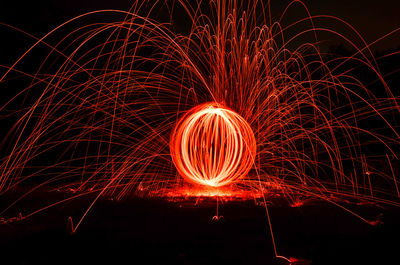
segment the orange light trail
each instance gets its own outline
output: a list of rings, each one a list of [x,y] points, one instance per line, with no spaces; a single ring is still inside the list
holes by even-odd
[[[398,122],[400,111],[400,96],[386,81],[387,74],[379,68],[382,58],[399,55],[398,51],[376,58],[371,50],[378,41],[399,33],[399,28],[369,45],[349,22],[327,15],[312,15],[302,1],[291,1],[281,13],[271,15],[270,1],[133,0],[130,11],[110,10],[94,11],[72,18],[39,38],[19,30],[36,42],[9,66],[1,66],[0,85],[19,88],[20,84],[12,85],[17,74],[26,86],[12,94],[0,107],[0,119],[6,121],[5,136],[0,145],[0,196],[25,183],[33,184],[32,192],[43,186],[74,193],[65,193],[66,199],[50,202],[38,210],[33,209],[31,214],[87,193],[119,199],[134,194],[173,198],[188,197],[264,198],[279,192],[294,205],[300,206],[311,197],[335,203],[342,199],[348,199],[400,206],[398,163],[399,159],[400,133]],[[154,13],[168,5],[182,7],[187,18],[189,33],[176,32],[173,9],[168,9],[169,21],[164,21]],[[330,37],[341,40],[349,50],[349,54],[329,54],[322,49]],[[23,68],[30,57],[39,59],[35,70]],[[293,9],[305,15],[292,22],[288,14]],[[334,25],[342,25],[343,31],[337,32]]]
[[[216,187],[227,185],[244,176],[249,172],[254,163],[254,159],[256,154],[256,140],[250,125],[239,115],[233,111],[212,103],[207,103],[196,107],[189,111],[177,124],[171,136],[170,148],[173,161],[179,173],[187,180],[193,183],[207,186]]]
[[[0,105],[0,120],[5,119],[6,134],[0,143],[0,197],[26,183],[34,186],[0,212],[0,224],[18,222],[48,209],[85,196],[93,196],[78,220],[68,217],[69,230],[75,232],[100,198],[120,199],[132,195],[162,197],[172,201],[215,200],[217,211],[212,220],[221,220],[219,205],[232,200],[252,200],[265,208],[269,231],[276,258],[289,263],[297,261],[279,255],[267,206],[275,198],[283,198],[296,208],[313,198],[328,202],[371,225],[379,224],[379,219],[372,221],[345,207],[345,203],[355,201],[400,207],[399,176],[400,124],[400,96],[386,81],[386,74],[379,68],[380,58],[399,55],[398,50],[379,58],[373,55],[371,47],[381,40],[368,44],[351,24],[329,15],[311,15],[303,1],[292,0],[278,17],[271,13],[271,1],[203,0],[133,0],[130,11],[110,10],[94,11],[72,18],[39,38],[7,25],[34,39],[35,43],[9,66],[1,66],[0,84],[11,88],[16,74],[30,82]],[[40,207],[8,219],[10,211],[41,187],[61,191],[65,197],[46,200]],[[341,40],[350,50],[348,55],[322,53],[325,35]],[[185,34],[175,30],[174,5],[182,7],[191,31]],[[24,69],[23,63],[38,51],[42,57],[34,73]],[[303,11],[304,16],[295,22],[288,19],[289,10]],[[154,12],[167,6],[170,21],[164,21]],[[346,29],[338,33],[333,27],[337,23]],[[104,22],[104,18],[111,16],[112,22]],[[400,32],[400,28],[381,38]],[[365,80],[356,76],[369,76]],[[372,153],[373,148],[381,151]]]

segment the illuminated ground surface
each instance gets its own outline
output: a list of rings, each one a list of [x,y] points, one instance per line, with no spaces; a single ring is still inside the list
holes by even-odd
[[[152,199],[129,199],[119,202],[102,199],[89,214],[76,234],[70,235],[67,228],[67,216],[72,215],[76,219],[90,202],[88,198],[73,201],[65,206],[46,211],[31,218],[20,222],[4,224],[0,226],[0,242],[1,264],[172,264],[275,264],[272,259],[273,253],[263,207],[257,206],[252,202],[233,202],[224,204],[219,210],[223,218],[218,221],[211,221],[216,209],[214,201],[205,201],[196,206],[191,202],[175,203]],[[382,225],[371,227],[335,207],[321,202],[310,203],[300,208],[291,208],[276,200],[270,209],[278,250],[281,255],[312,260],[314,264],[390,264],[385,261],[396,261],[400,231],[400,216],[395,214],[397,209],[379,209],[368,206],[356,206],[350,207],[372,220],[383,212]],[[46,198],[56,199],[57,193],[43,193],[29,200],[29,205],[20,205],[32,207],[38,202]],[[4,206],[8,202],[3,196],[0,206]]]

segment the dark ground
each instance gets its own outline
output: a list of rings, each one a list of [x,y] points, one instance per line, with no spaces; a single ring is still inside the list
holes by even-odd
[[[91,202],[89,198],[83,198],[45,211],[25,220],[0,225],[0,248],[1,264],[141,264],[145,265],[182,264],[198,265],[227,264],[277,264],[273,258],[273,251],[264,208],[251,201],[225,203],[220,208],[220,214],[224,217],[218,221],[211,221],[216,212],[215,201],[204,202],[196,206],[192,202],[178,203],[170,202],[160,199],[150,199],[133,198],[118,202],[103,199],[96,204],[75,234],[69,234],[67,216],[73,215],[75,224]],[[378,226],[370,226],[340,209],[327,203],[316,202],[297,208],[274,204],[269,207],[279,255],[310,260],[314,264],[398,264],[397,256],[400,231],[400,208],[388,208],[384,209],[370,206],[349,206],[369,219],[374,219],[383,212],[383,224]],[[29,205],[35,205],[38,201],[54,200],[59,194],[47,193],[27,200]],[[3,209],[8,202],[3,197],[0,205]]]

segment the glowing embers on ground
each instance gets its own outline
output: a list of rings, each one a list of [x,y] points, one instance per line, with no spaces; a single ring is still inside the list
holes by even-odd
[[[179,173],[188,181],[192,183],[210,187],[220,187],[232,183],[236,180],[245,176],[253,166],[256,153],[256,141],[252,130],[248,123],[237,113],[227,108],[214,103],[206,103],[192,109],[183,117],[178,122],[171,135],[170,146],[171,155],[174,163]]]

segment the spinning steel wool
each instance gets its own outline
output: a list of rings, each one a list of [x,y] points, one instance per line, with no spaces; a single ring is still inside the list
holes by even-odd
[[[245,176],[250,170],[253,165],[256,154],[256,142],[252,130],[245,120],[233,111],[210,104],[205,104],[193,109],[184,117],[180,121],[172,134],[170,147],[173,160],[179,172],[190,181],[198,184],[215,187],[226,185],[241,177]]]

